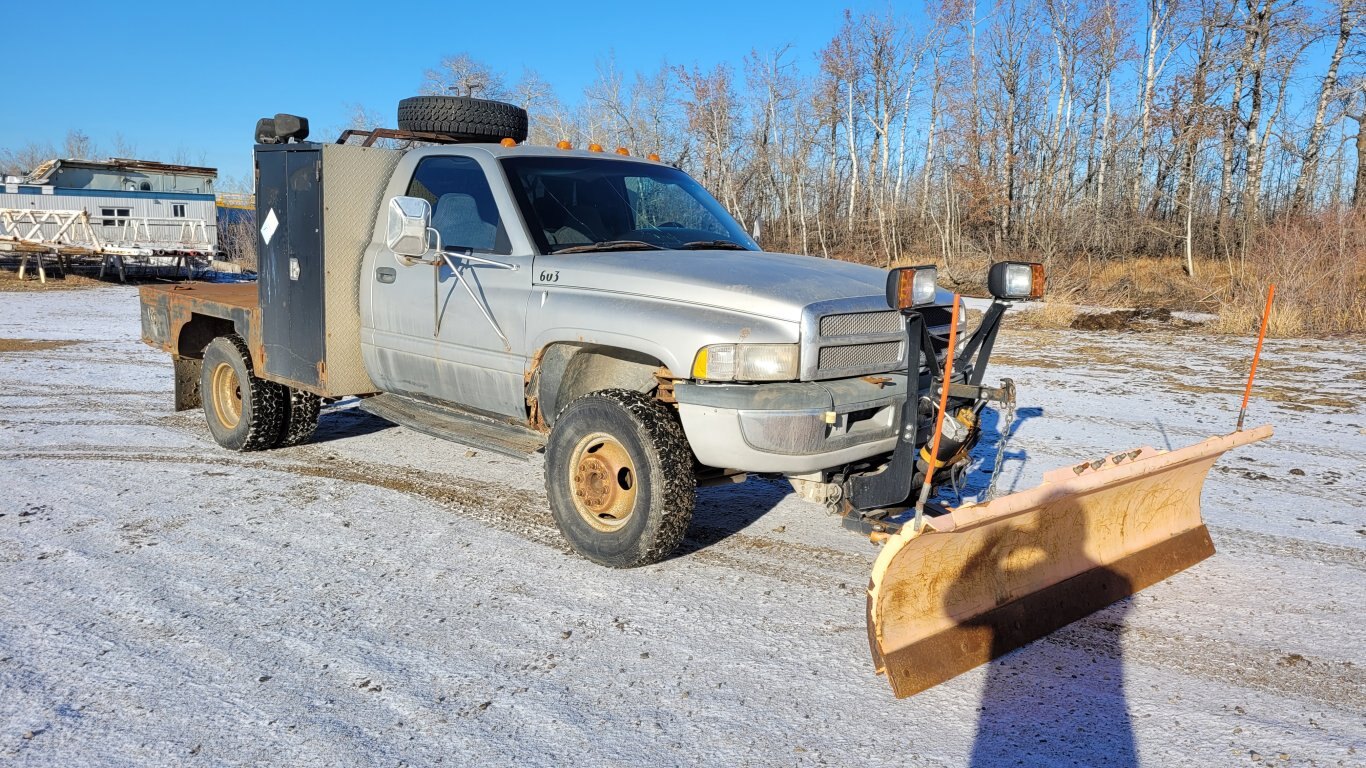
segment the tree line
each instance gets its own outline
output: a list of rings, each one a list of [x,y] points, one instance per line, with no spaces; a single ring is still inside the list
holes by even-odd
[[[838,29],[822,50],[806,53],[787,45],[708,68],[666,64],[652,71],[622,72],[611,59],[599,62],[596,79],[577,100],[567,101],[533,71],[514,80],[466,54],[447,57],[425,75],[424,93],[457,93],[519,102],[531,111],[531,142],[622,145],[638,153],[657,152],[696,177],[747,226],[760,219],[766,247],[882,263],[932,257],[950,266],[966,256],[1105,259],[1140,256],[1177,257],[1193,272],[1196,259],[1243,254],[1278,219],[1366,204],[1366,48],[1361,42],[1366,0],[939,0],[914,21],[889,12],[844,14]],[[357,123],[381,122],[358,110]]]

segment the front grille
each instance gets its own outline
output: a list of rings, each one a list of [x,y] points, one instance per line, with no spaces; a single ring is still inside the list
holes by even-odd
[[[878,366],[894,367],[900,360],[902,344],[899,340],[886,342],[824,347],[819,351],[818,368],[824,371],[828,370],[859,369]]]
[[[842,379],[901,370],[905,367],[905,324],[899,312],[888,308],[884,294],[878,294],[812,303],[803,308],[801,323],[801,380],[808,381]]]
[[[828,338],[879,334],[896,334],[902,330],[900,315],[895,311],[877,311],[826,315],[820,321],[820,333],[822,337]]]

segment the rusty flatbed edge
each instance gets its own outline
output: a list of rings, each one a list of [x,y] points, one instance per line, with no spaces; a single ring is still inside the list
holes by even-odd
[[[151,299],[154,294],[168,294],[168,300],[172,302],[181,301],[196,303],[217,303],[237,309],[255,309],[259,303],[257,283],[253,282],[231,283],[211,283],[194,281],[177,284],[152,284],[142,286],[140,290],[144,300]]]
[[[174,285],[162,284],[145,285],[139,288],[144,342],[172,354],[176,359],[201,357],[203,349],[213,337],[226,332],[220,321],[231,324],[232,331],[243,338],[251,351],[252,363],[256,370],[264,370],[264,352],[261,342],[261,319],[257,282],[229,283],[188,282]],[[211,319],[212,324],[205,324],[204,318]]]

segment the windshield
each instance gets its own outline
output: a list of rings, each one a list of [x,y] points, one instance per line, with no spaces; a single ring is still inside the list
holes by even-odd
[[[686,173],[667,166],[602,158],[525,156],[501,159],[513,192],[532,235],[542,253],[663,248],[703,248],[759,250],[757,246],[723,207]]]

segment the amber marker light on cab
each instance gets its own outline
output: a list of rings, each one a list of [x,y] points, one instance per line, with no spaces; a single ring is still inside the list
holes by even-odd
[[[572,145],[568,140],[562,140],[556,143],[556,148],[563,150],[568,150],[572,149]]]

